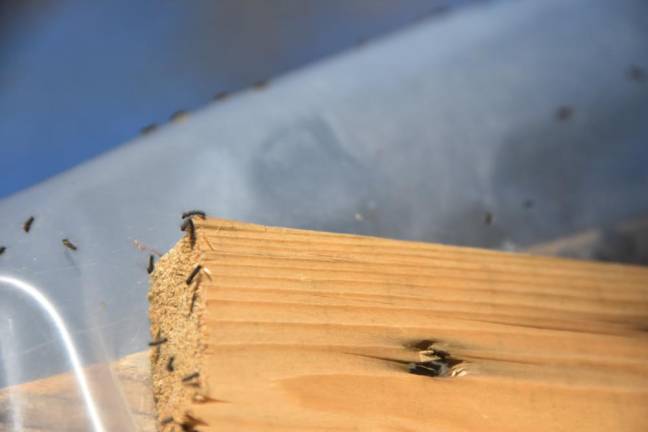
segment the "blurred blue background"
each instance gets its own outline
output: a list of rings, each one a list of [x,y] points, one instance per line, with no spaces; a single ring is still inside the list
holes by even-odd
[[[170,115],[179,110],[192,110],[205,105],[220,91],[232,92],[286,72],[318,59],[355,46],[369,39],[408,25],[417,20],[446,12],[461,5],[485,2],[477,0],[409,0],[405,2],[389,0],[218,0],[182,2],[161,0],[91,2],[79,0],[3,0],[0,6],[0,197],[4,197],[54,175],[131,139],[146,125],[167,122]]]

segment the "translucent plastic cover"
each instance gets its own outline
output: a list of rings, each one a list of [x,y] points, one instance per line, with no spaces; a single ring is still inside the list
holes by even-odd
[[[108,417],[114,430],[136,430],[131,409],[123,400],[123,383],[112,374],[107,362],[147,348],[147,267],[149,255],[165,252],[178,238],[181,211],[198,208],[214,215],[259,223],[498,248],[518,248],[593,226],[647,213],[648,83],[635,72],[648,68],[648,5],[645,1],[549,0],[496,3],[490,7],[468,8],[439,20],[425,23],[270,83],[265,90],[245,92],[190,115],[186,121],[168,126],[0,203],[0,245],[7,248],[0,257],[0,389],[0,425],[16,431],[35,427],[24,414],[32,401],[19,384],[64,372],[74,371],[78,391],[68,402],[77,405],[89,430],[101,431]],[[88,379],[82,366],[101,363],[104,370]],[[31,216],[36,217],[28,234],[23,231],[23,224]]]

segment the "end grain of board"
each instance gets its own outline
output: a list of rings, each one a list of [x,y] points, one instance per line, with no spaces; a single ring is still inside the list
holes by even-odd
[[[157,263],[149,292],[151,335],[163,334],[170,339],[159,353],[152,349],[150,359],[158,419],[170,416],[191,430],[210,431],[370,431],[406,430],[411,432],[510,431],[542,432],[559,429],[571,432],[648,431],[648,341],[644,327],[648,319],[648,268],[576,261],[476,249],[270,227],[209,218],[195,221],[195,247],[186,235]],[[210,276],[189,287],[186,278],[198,265],[209,269]],[[167,369],[173,355],[173,372]],[[186,314],[194,301],[193,313]]]

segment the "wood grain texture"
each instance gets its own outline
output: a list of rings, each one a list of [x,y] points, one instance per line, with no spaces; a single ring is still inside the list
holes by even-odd
[[[196,229],[195,245],[186,237],[160,261],[152,277],[150,314],[153,338],[167,338],[167,342],[151,350],[152,370],[159,419],[173,418],[163,429],[213,431],[523,431],[647,431],[648,423],[648,270],[639,267],[581,262],[454,247],[259,226],[214,219],[194,218]],[[198,264],[202,268],[189,285],[186,278]],[[168,370],[169,357],[175,358],[173,371]],[[199,376],[182,381],[197,371]]]
[[[48,432],[53,431],[82,432],[93,430],[85,409],[74,374],[65,373],[0,390],[0,431]],[[129,425],[131,429],[143,432],[154,432],[156,428],[154,413],[154,407],[149,368],[150,362],[147,351],[127,356],[109,364],[95,364],[84,369],[84,373],[90,385],[106,431],[124,430],[120,426]],[[113,394],[101,384],[117,380],[121,385],[122,394]]]

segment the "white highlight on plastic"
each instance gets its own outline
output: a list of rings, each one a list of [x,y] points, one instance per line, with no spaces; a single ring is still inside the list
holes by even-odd
[[[11,336],[13,332],[13,322],[11,317],[7,317],[6,321],[8,324],[5,331],[4,327],[0,327],[0,356],[5,362],[5,370],[10,383],[12,378],[12,372],[16,370],[16,360],[14,356],[9,355],[16,350],[15,341]],[[23,424],[23,419],[20,412],[16,410],[10,410],[8,414],[11,421],[11,431],[21,431],[24,429]],[[9,408],[19,406],[23,402],[22,394],[10,390],[8,393]]]
[[[35,286],[14,277],[0,275],[0,284],[8,285],[21,291],[34,299],[47,314],[53,323],[63,343],[66,350],[83,397],[87,412],[92,423],[94,432],[106,432],[101,420],[94,400],[92,397],[85,374],[82,367],[80,359],[70,335],[60,315],[54,306]]]

